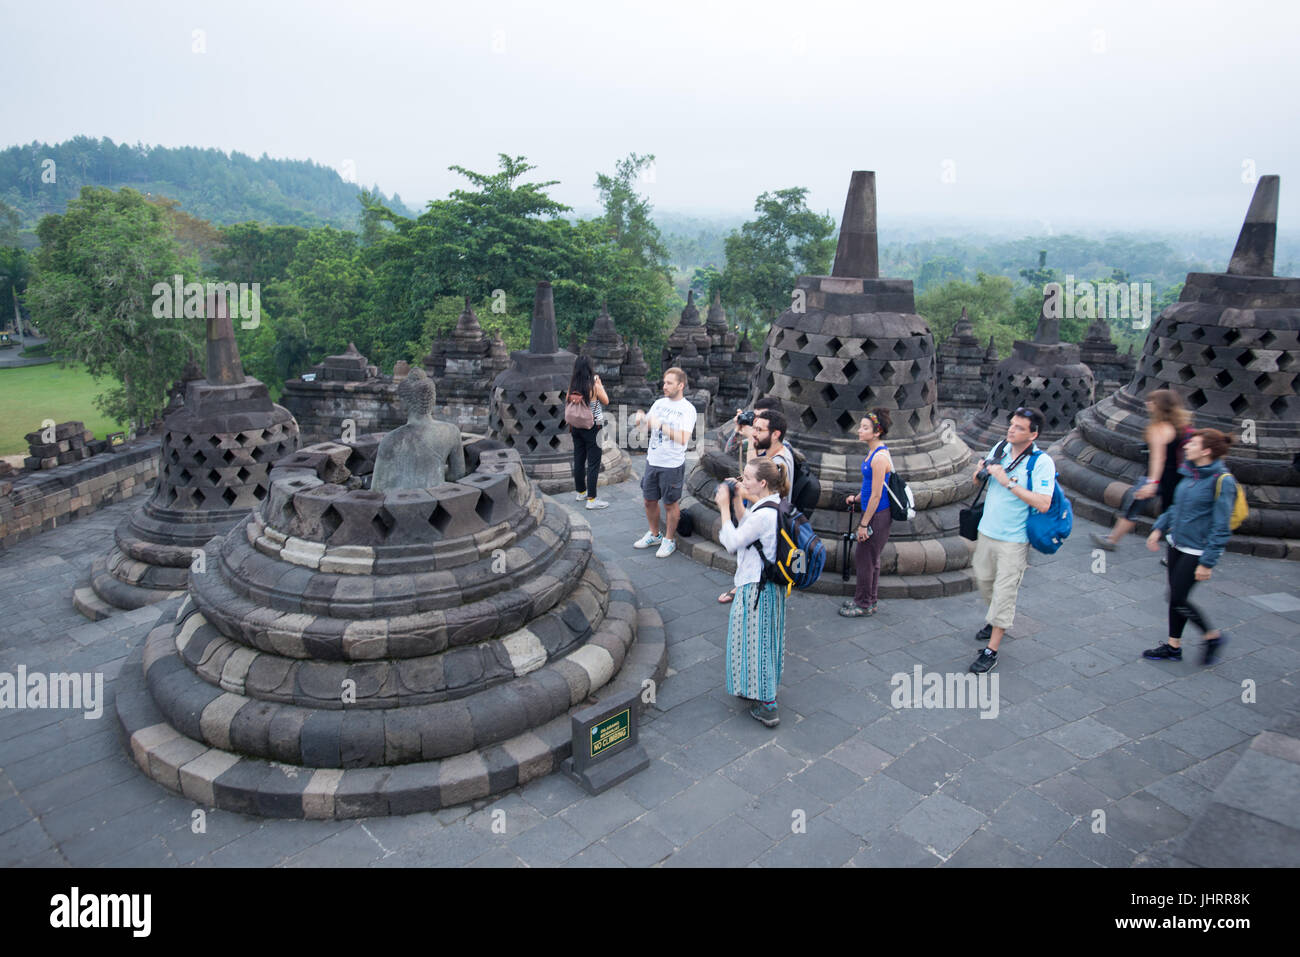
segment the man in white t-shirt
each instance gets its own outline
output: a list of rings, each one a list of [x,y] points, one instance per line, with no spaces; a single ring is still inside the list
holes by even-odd
[[[644,421],[649,428],[645,473],[642,480],[643,495],[649,531],[633,545],[637,548],[659,547],[655,557],[666,558],[675,551],[675,535],[680,515],[679,503],[684,483],[686,450],[696,423],[697,413],[692,404],[683,397],[688,383],[686,375],[680,368],[672,367],[664,371],[663,384],[664,396],[653,404],[648,415],[639,409],[635,417],[635,425],[639,428]],[[659,534],[659,502],[664,501],[666,535]]]

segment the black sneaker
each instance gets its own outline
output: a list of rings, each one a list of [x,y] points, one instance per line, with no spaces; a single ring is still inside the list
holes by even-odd
[[[1206,640],[1203,644],[1202,659],[1202,665],[1207,666],[1212,665],[1217,659],[1222,650],[1223,646],[1228,639],[1227,633],[1221,632],[1217,639]]]
[[[983,674],[991,671],[997,666],[998,660],[998,653],[985,648],[978,654],[976,659],[970,666],[969,671],[976,674]]]
[[[992,633],[992,628],[991,624],[987,624],[975,635],[975,640],[980,641],[987,641],[991,639]]]
[[[1155,660],[1165,660],[1182,661],[1182,652],[1181,647],[1176,648],[1166,643],[1155,648],[1146,650],[1142,653],[1144,658]]]

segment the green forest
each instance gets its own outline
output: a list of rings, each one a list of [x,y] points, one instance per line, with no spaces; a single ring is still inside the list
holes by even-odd
[[[593,179],[600,212],[582,218],[550,195],[556,181],[532,181],[527,158],[502,154],[492,172],[453,166],[463,185],[414,214],[397,199],[343,182],[334,171],[309,162],[258,160],[214,150],[132,148],[82,137],[57,147],[12,147],[0,157],[0,327],[23,311],[49,339],[49,354],[80,363],[100,380],[99,409],[115,420],[147,425],[164,405],[165,391],[190,356],[202,358],[203,319],[155,315],[153,285],[172,279],[258,284],[259,323],[236,329],[245,369],[278,391],[284,381],[352,342],[387,372],[399,358],[417,363],[435,337],[449,333],[468,296],[486,330],[501,333],[512,350],[526,346],[535,282],[552,281],[561,343],[582,342],[605,304],[623,336],[639,341],[656,375],[660,350],[692,289],[702,301],[719,292],[732,325],[759,348],[772,320],[788,307],[797,276],[830,272],[838,224],[830,214],[810,210],[805,187],[775,188],[756,197],[752,213],[731,223],[655,212],[636,186],[652,155],[631,154]],[[1066,279],[1150,284],[1152,316],[1177,297],[1187,271],[1223,269],[1234,237],[1214,241],[1125,235],[1094,237],[1064,235],[1010,240],[984,236],[882,243],[881,275],[914,281],[917,307],[939,340],[949,336],[964,306],[982,341],[991,337],[1004,357],[1015,339],[1032,336],[1046,283]],[[1112,337],[1122,349],[1141,346],[1146,331],[1125,320],[1111,320]],[[1282,239],[1278,247],[1279,275],[1295,272],[1296,243]],[[1062,321],[1062,338],[1078,342],[1092,320],[1085,316]],[[40,159],[48,153],[58,165],[57,191],[42,186]],[[165,193],[142,188],[153,180],[169,184]]]
[[[0,150],[0,200],[18,214],[22,228],[31,230],[43,215],[62,213],[84,186],[129,187],[141,193],[173,198],[190,214],[218,225],[254,220],[268,223],[305,226],[330,225],[344,229],[357,229],[357,184],[346,182],[336,170],[310,161],[259,158],[213,149],[116,144],[111,139],[80,136],[59,144],[32,143]],[[408,214],[399,196],[384,198],[375,186],[371,191],[390,208]]]

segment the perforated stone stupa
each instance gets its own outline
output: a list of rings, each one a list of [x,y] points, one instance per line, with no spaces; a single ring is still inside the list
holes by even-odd
[[[73,604],[91,619],[106,617],[114,608],[135,609],[177,594],[186,587],[195,550],[226,531],[268,497],[270,468],[276,460],[299,447],[299,428],[288,410],[271,402],[266,386],[243,372],[227,307],[211,296],[207,309],[207,378],[187,382],[184,405],[165,419],[158,481],[150,498],[116,528],[114,547],[92,565],[90,586],[76,589]]]
[[[639,702],[643,681],[662,679],[667,665],[662,620],[622,572],[594,557],[590,527],[581,516],[541,497],[514,449],[487,450],[481,440],[464,448],[470,473],[454,482],[379,492],[349,488],[365,478],[346,469],[354,451],[345,442],[309,447],[271,474],[271,491],[259,509],[205,548],[207,574],[191,576],[188,590],[123,669],[115,704],[135,761],[150,778],[206,807],[274,817],[343,818],[431,811],[505,791],[556,769],[571,750],[570,714],[592,699]]]
[[[291,412],[298,423],[303,441],[312,442],[335,440],[341,437],[346,423],[351,421],[353,434],[389,431],[406,421],[397,399],[397,384],[392,377],[382,375],[350,342],[344,353],[327,357],[311,369],[312,379],[295,378],[285,381],[281,404]]]
[[[623,337],[619,334],[606,306],[602,305],[601,313],[597,317],[581,351],[591,362],[594,373],[600,377],[613,407],[619,405],[622,383],[622,367],[627,355],[627,347]]]
[[[895,461],[914,491],[919,514],[909,523],[896,523],[883,556],[881,595],[925,597],[969,591],[970,543],[957,535],[959,502],[973,494],[971,452],[959,441],[945,441],[936,417],[935,347],[929,327],[915,311],[911,281],[878,278],[874,172],[852,174],[832,276],[800,276],[794,307],[773,321],[755,377],[755,393],[782,399],[795,443],[821,479],[822,495],[812,523],[827,542],[828,566],[818,587],[848,593],[840,580],[838,538],[848,522],[843,498],[859,489],[864,446],[856,440],[857,424],[867,409],[879,406],[893,411],[893,427],[887,440]],[[712,499],[718,480],[737,473],[737,457],[720,452],[732,428],[728,423],[703,438],[699,465],[688,476],[687,506],[700,533],[677,544],[697,559],[721,567],[734,567],[734,560],[716,545],[720,520]]]
[[[1300,364],[1300,278],[1273,276],[1280,179],[1272,174],[1259,180],[1226,273],[1189,273],[1179,301],[1165,309],[1152,323],[1133,378],[1124,388],[1081,414],[1077,425],[1052,452],[1077,512],[1096,521],[1109,523],[1124,491],[1144,470],[1147,457],[1142,450],[1146,395],[1156,388],[1171,388],[1183,398],[1199,427],[1211,427],[1237,436],[1226,463],[1244,487],[1251,513],[1229,540],[1228,550],[1270,557],[1300,559],[1300,473],[1296,466],[1300,440],[1300,401],[1296,397]]]
[[[489,437],[518,451],[526,472],[548,494],[572,490],[572,437],[564,420],[564,406],[576,356],[572,352],[559,349],[551,283],[538,282],[528,351],[512,351],[510,365],[493,383]],[[599,484],[617,484],[631,476],[631,465],[627,452],[613,444],[613,429],[606,427],[601,434],[603,452]]]
[[[1009,357],[998,364],[991,383],[989,397],[983,408],[959,430],[962,439],[980,455],[1004,438],[1013,412],[1020,407],[1037,409],[1045,418],[1036,443],[1043,448],[1072,428],[1076,415],[1093,403],[1093,373],[1082,361],[1078,344],[1060,342],[1059,319],[1050,317],[1049,292],[1045,297],[1033,341],[1017,340]]]

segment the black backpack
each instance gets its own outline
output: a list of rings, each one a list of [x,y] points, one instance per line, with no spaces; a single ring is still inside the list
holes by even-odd
[[[808,518],[817,506],[821,493],[820,481],[814,471],[807,467],[805,457],[792,444],[784,443],[791,453],[793,464],[793,473],[791,484],[790,503]]]

